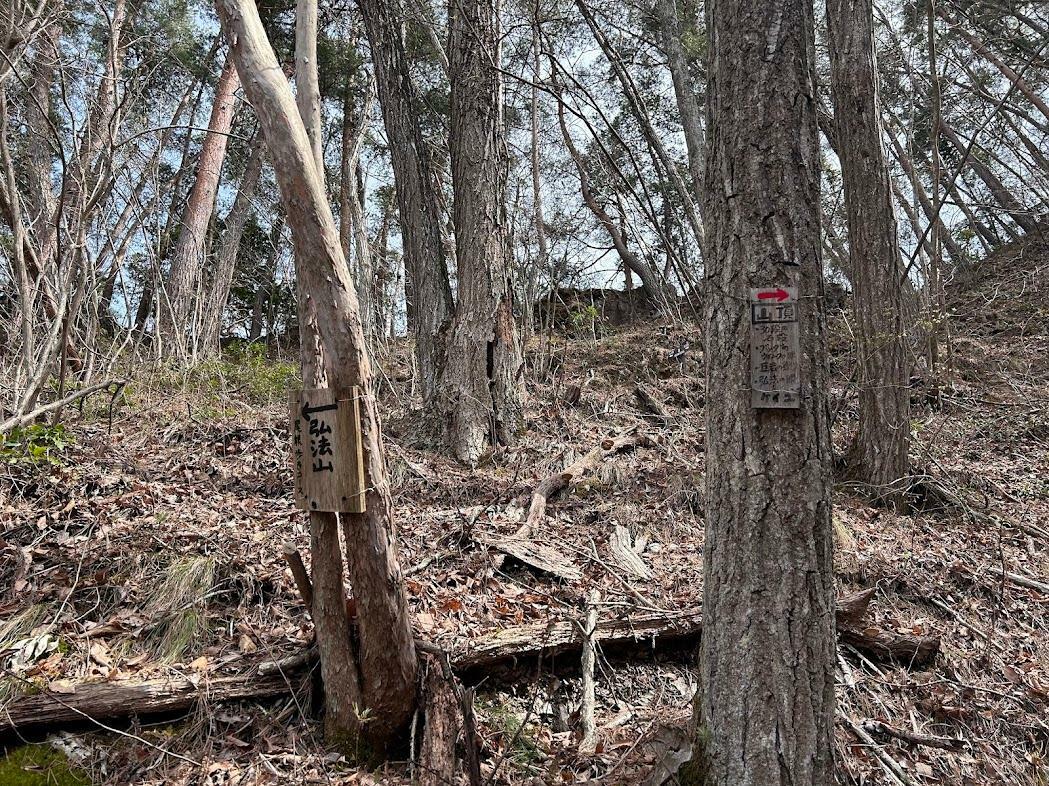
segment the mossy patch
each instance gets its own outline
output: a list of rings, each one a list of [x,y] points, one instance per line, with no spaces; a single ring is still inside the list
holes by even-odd
[[[5,750],[0,760],[0,786],[90,786],[91,782],[84,772],[74,767],[62,753],[47,745],[24,745],[16,748]]]

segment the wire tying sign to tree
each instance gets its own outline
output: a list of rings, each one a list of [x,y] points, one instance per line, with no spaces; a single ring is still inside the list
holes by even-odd
[[[750,290],[750,336],[751,408],[800,408],[800,343],[798,317],[797,288],[776,286]]]
[[[365,511],[363,459],[361,445],[359,406],[359,388],[354,387],[350,396],[340,396],[332,389],[315,389],[292,391],[289,397],[290,426],[296,502],[299,508],[314,511],[361,513]]]

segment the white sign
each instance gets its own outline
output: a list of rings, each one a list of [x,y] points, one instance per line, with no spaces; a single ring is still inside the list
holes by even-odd
[[[799,306],[796,287],[769,286],[750,290],[750,336],[751,408],[800,408],[800,365]]]

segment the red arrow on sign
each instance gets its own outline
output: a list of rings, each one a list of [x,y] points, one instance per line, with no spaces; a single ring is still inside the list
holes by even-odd
[[[757,296],[759,300],[763,300],[774,299],[778,302],[782,302],[789,297],[789,293],[785,289],[779,288],[775,290],[759,292]]]

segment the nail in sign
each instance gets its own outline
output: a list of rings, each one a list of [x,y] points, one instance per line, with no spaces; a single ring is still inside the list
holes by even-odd
[[[354,387],[348,395],[338,395],[332,389],[312,389],[289,392],[289,408],[296,501],[299,508],[314,511],[341,512],[365,512],[363,465],[360,434],[359,388]]]
[[[751,408],[800,408],[800,368],[799,307],[796,287],[769,286],[750,290],[750,342]]]

